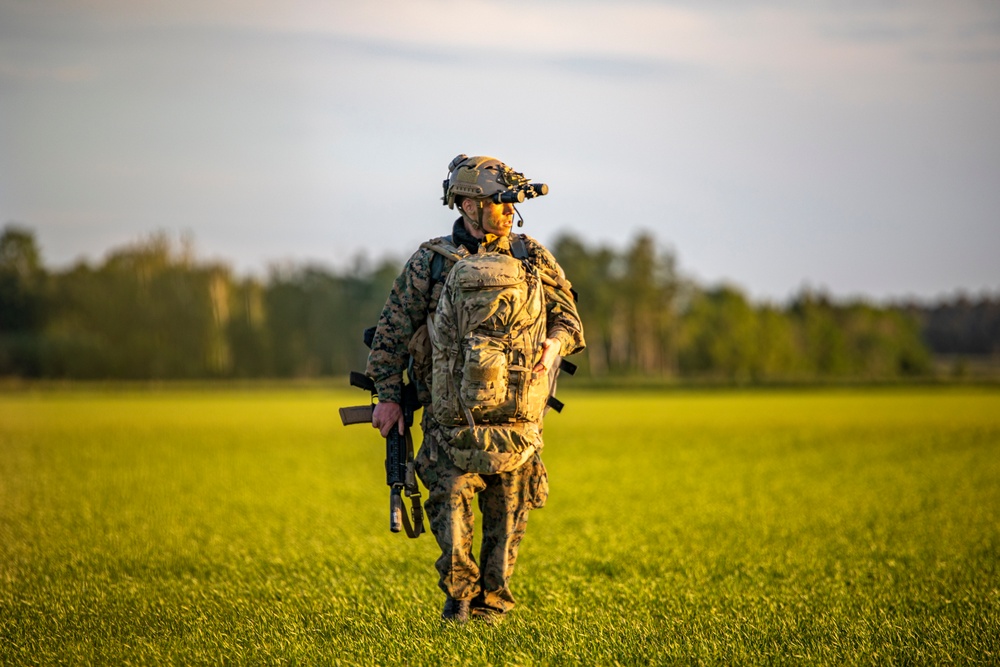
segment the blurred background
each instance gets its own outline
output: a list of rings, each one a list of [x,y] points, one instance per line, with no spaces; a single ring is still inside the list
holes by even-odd
[[[364,363],[359,331],[374,321],[400,265],[422,240],[448,232],[454,214],[439,203],[447,163],[458,153],[495,155],[552,191],[521,206],[526,231],[553,249],[578,289],[590,347],[582,361],[584,375],[754,382],[997,377],[1000,340],[1000,5],[993,1],[921,2],[684,2],[387,0],[381,3],[0,0],[0,375],[66,378],[312,377],[341,374]]]

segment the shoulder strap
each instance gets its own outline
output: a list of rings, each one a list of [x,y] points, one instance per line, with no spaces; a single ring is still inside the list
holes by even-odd
[[[520,234],[513,235],[511,242],[511,252],[512,256],[519,260],[525,260],[529,258],[529,253],[524,239],[524,235]]]
[[[451,236],[445,236],[429,240],[421,244],[419,247],[430,250],[444,257],[457,261],[461,259],[458,248],[454,244]]]
[[[577,294],[569,282],[563,277],[557,274],[550,275],[544,271],[538,271],[543,282],[550,287],[562,289],[569,291],[576,302],[577,300]],[[516,234],[511,242],[512,255],[516,258],[522,260],[527,259],[529,256],[524,234]]]
[[[430,265],[430,282],[431,288],[435,284],[440,281],[444,271],[444,259],[449,259],[453,262],[456,262],[463,258],[458,254],[458,249],[453,243],[451,235],[443,237],[439,237],[426,242],[422,243],[420,247],[431,251],[435,253]]]

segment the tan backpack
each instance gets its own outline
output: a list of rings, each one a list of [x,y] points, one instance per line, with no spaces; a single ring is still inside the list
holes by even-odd
[[[432,414],[449,434],[448,453],[458,466],[470,472],[494,473],[517,469],[541,446],[540,424],[549,394],[550,380],[548,373],[534,373],[532,368],[539,361],[546,332],[545,300],[541,277],[528,262],[498,252],[483,252],[463,258],[450,269],[436,311],[427,326],[432,348]]]

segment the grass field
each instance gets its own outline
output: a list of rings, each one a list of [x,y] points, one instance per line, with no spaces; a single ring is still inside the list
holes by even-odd
[[[389,533],[381,446],[371,429],[340,427],[335,408],[363,399],[361,392],[313,390],[42,391],[0,394],[0,664],[637,664],[1000,664],[1000,391],[946,389],[683,393],[566,393],[567,410],[548,419],[546,459],[552,484],[549,505],[532,515],[513,584],[520,605],[502,626],[445,626],[437,619],[443,598],[436,586],[436,545],[429,535],[414,541]]]

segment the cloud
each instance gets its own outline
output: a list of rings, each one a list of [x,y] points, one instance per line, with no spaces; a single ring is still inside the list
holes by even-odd
[[[72,24],[95,40],[112,35],[209,31],[269,38],[319,40],[361,55],[437,65],[466,66],[473,60],[485,79],[502,77],[514,67],[539,65],[575,75],[648,79],[675,74],[686,68],[723,71],[735,76],[777,73],[791,83],[792,79],[814,80],[829,73],[843,78],[869,71],[876,56],[884,63],[898,58],[922,63],[940,51],[942,60],[955,57],[991,62],[1000,45],[1000,17],[991,4],[968,2],[946,7],[931,3],[855,3],[837,6],[734,2],[699,4],[679,2],[523,2],[515,0],[501,4],[480,0],[384,0],[378,3],[336,2],[321,0],[214,2],[179,0],[169,3],[136,3],[126,0],[92,0],[85,4],[64,0],[51,0],[43,5],[16,3],[15,23],[58,34],[57,23]]]
[[[7,61],[0,61],[0,80],[27,82],[37,82],[50,81],[64,83],[76,83],[94,80],[97,76],[97,69],[88,65],[68,65],[48,67],[20,64]]]
[[[562,53],[541,53],[526,51],[513,51],[497,57],[502,62],[495,67],[479,59],[456,56],[453,49],[437,45],[415,44],[387,40],[337,36],[324,38],[330,48],[347,52],[353,56],[403,61],[409,64],[429,64],[434,66],[473,70],[485,81],[491,81],[501,86],[523,84],[526,78],[548,75],[554,72],[609,79],[655,79],[678,74],[693,69],[687,64],[653,56],[647,57],[596,53],[585,51]]]
[[[674,75],[694,69],[687,64],[675,63],[663,59],[618,57],[614,56],[595,56],[587,54],[580,54],[547,58],[541,60],[548,65],[575,74],[620,80],[625,79],[649,79],[660,78],[665,75]]]
[[[924,49],[915,51],[914,56],[919,61],[927,63],[948,63],[955,64],[988,65],[1000,63],[1000,47],[990,48],[961,48],[935,49]]]
[[[910,40],[926,36],[929,32],[928,25],[902,24],[889,20],[881,19],[879,20],[854,20],[824,25],[819,29],[820,34],[831,39],[861,43],[884,42],[898,42]]]
[[[694,48],[710,26],[695,11],[641,2],[579,4],[510,2],[501,4],[479,0],[384,0],[378,3],[330,2],[323,0],[296,0],[280,3],[263,0],[206,3],[195,0],[176,0],[170,3],[137,3],[126,0],[92,0],[85,5],[71,0],[51,0],[40,7],[32,3],[17,4],[17,13],[8,17],[24,25],[68,23],[85,30],[113,32],[159,29],[205,27],[224,30],[322,35],[379,44],[391,43],[420,53],[444,51],[455,58],[493,56],[499,69],[508,54],[598,53],[607,56],[644,58],[662,56]],[[4,16],[3,4],[0,0],[0,16]]]

